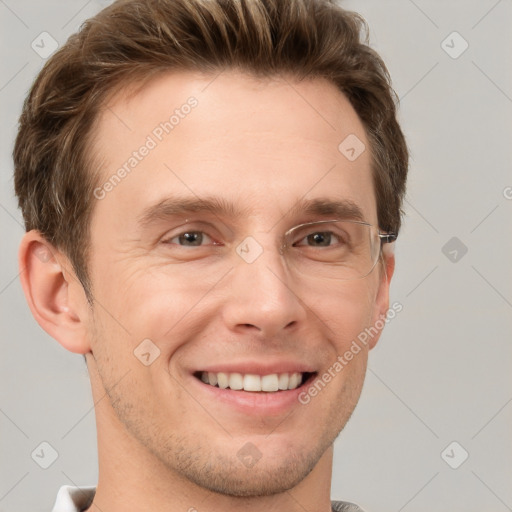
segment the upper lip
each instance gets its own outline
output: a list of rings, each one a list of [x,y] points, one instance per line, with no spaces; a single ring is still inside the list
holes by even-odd
[[[286,361],[264,362],[257,362],[252,360],[217,364],[211,364],[197,369],[196,372],[227,373],[234,373],[260,375],[260,376],[272,374],[293,373],[312,373],[316,371],[311,365],[299,362]]]

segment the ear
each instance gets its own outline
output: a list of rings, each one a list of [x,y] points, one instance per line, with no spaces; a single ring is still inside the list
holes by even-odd
[[[35,319],[46,332],[68,350],[74,353],[85,354],[91,350],[87,335],[88,316],[90,312],[86,296],[81,284],[72,271],[72,267],[67,257],[49,243],[38,231],[33,230],[26,233],[23,237],[19,249],[18,260],[21,284],[29,307]]]
[[[378,289],[374,305],[374,311],[371,325],[380,328],[378,334],[371,337],[369,344],[369,350],[373,349],[380,337],[384,323],[389,307],[389,290],[390,284],[395,268],[395,262],[394,249],[395,243],[384,244],[378,264],[379,268],[375,270],[380,272]]]

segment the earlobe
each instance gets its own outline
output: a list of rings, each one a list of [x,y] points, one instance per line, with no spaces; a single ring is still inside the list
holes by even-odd
[[[389,292],[390,284],[395,268],[394,243],[384,245],[381,257],[382,261],[378,263],[381,267],[379,268],[380,272],[379,286],[375,300],[374,309],[374,314],[372,324],[375,328],[383,327],[389,308]],[[370,351],[377,343],[382,332],[380,332],[372,338],[369,344]]]
[[[72,287],[81,286],[76,278],[66,257],[46,240],[42,236],[38,231],[32,230],[25,234],[20,245],[18,257],[21,284],[29,307],[34,317],[41,327],[64,347],[71,352],[84,354],[91,350],[86,335],[86,325],[84,316],[86,311],[75,297],[78,295],[70,293]]]

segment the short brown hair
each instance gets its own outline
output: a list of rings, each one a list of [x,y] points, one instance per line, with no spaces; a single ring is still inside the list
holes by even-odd
[[[15,187],[27,230],[36,229],[52,244],[67,254],[89,298],[91,288],[87,268],[89,245],[89,223],[92,210],[95,177],[87,151],[92,135],[94,123],[107,98],[128,83],[144,82],[160,73],[175,69],[213,72],[234,67],[257,76],[291,75],[299,80],[306,78],[326,78],[337,86],[346,96],[364,124],[371,149],[379,228],[399,234],[408,165],[408,152],[405,140],[396,118],[396,99],[387,69],[378,54],[368,46],[368,30],[365,22],[358,14],[344,10],[331,0],[153,0],[118,0],[85,23],[48,61],[36,79],[24,104],[14,149]]]

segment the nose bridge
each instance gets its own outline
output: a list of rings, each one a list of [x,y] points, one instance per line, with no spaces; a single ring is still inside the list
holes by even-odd
[[[245,237],[235,248],[234,267],[231,273],[230,285],[230,296],[225,306],[224,311],[225,318],[232,328],[238,325],[252,326],[257,328],[267,335],[272,335],[288,325],[301,319],[304,313],[303,306],[297,295],[293,292],[293,278],[289,270],[282,250],[282,238],[273,230],[269,232],[259,231]]]
[[[273,272],[285,279],[291,279],[290,271],[289,248],[286,247],[287,243],[287,234],[284,230],[274,226],[269,230],[265,230],[254,231],[247,237],[252,244],[251,249],[255,251],[253,256],[259,255],[255,262],[260,260],[260,266],[262,262],[265,267],[270,267]]]
[[[270,231],[259,231],[245,237],[237,246],[235,250],[237,257],[235,261],[235,265],[234,272],[253,285],[255,291],[257,287],[260,293],[266,290],[274,294],[283,292],[282,288],[288,289],[286,285],[290,285],[290,277],[285,258],[285,254],[282,250],[282,238],[278,236],[274,230]]]
[[[276,257],[280,257],[282,252],[283,237],[279,235],[275,229],[272,229],[268,231],[258,230],[260,231],[253,231],[240,241],[236,247],[235,250],[239,257],[246,263],[250,265],[260,259],[270,260]]]

